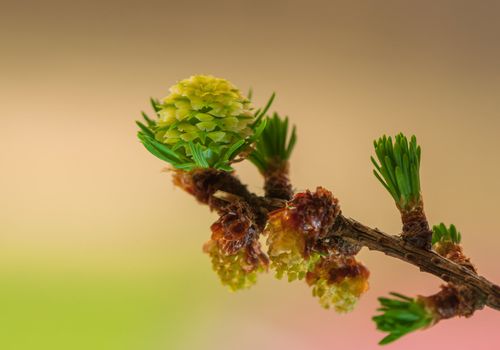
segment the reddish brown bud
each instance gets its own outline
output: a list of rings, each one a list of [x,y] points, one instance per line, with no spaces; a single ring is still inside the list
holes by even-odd
[[[461,245],[451,242],[447,241],[445,242],[439,242],[434,245],[435,251],[440,255],[448,259],[469,269],[474,272],[477,272],[473,264],[471,263],[469,258],[464,255]]]
[[[330,231],[334,223],[336,218],[340,213],[340,207],[338,203],[338,199],[333,196],[331,192],[321,187],[317,187],[315,192],[308,191],[296,194],[292,200],[288,202],[286,210],[288,210],[290,221],[293,224],[310,238],[316,239],[325,237]]]

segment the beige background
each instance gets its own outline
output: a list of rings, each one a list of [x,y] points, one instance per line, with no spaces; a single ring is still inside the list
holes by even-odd
[[[99,281],[120,276],[134,285],[137,277],[152,274],[150,281],[162,281],[167,291],[188,276],[180,267],[189,265],[195,272],[185,288],[201,294],[206,309],[147,285],[162,304],[164,297],[179,306],[179,315],[197,311],[185,321],[158,307],[166,320],[151,322],[147,315],[140,324],[176,325],[176,334],[168,333],[169,326],[159,327],[155,335],[140,335],[136,339],[155,338],[156,346],[130,345],[133,349],[182,348],[251,348],[255,346],[294,349],[317,348],[374,346],[379,336],[369,319],[374,313],[376,297],[394,290],[412,295],[436,292],[439,282],[436,278],[420,274],[412,267],[366,250],[360,254],[372,271],[371,288],[351,317],[322,311],[302,284],[288,285],[266,276],[252,291],[235,296],[220,288],[201,249],[215,216],[173,187],[162,163],[145,151],[136,139],[134,121],[142,110],[149,111],[148,98],[165,96],[170,85],[190,75],[204,72],[229,79],[244,91],[253,86],[256,106],[262,105],[273,91],[278,92],[274,108],[298,125],[299,139],[291,167],[294,186],[300,190],[323,184],[339,197],[345,214],[395,234],[401,225],[391,199],[371,174],[372,140],[386,132],[416,134],[423,150],[422,184],[426,210],[432,223],[455,223],[462,233],[465,250],[484,275],[500,283],[498,248],[500,241],[499,205],[500,149],[500,2],[494,1],[228,1],[184,2],[21,1],[0,4],[0,131],[0,245],[4,287],[35,276],[53,276],[53,284],[37,283],[38,288],[52,290],[80,273],[91,279],[99,302],[113,298]],[[401,340],[394,348],[414,349],[441,343],[457,348],[494,349],[499,345],[499,314],[487,309],[468,320],[454,320]],[[6,334],[28,335],[53,314],[50,308],[33,319],[29,307],[17,323],[5,316]],[[56,327],[43,333],[47,343],[38,342],[38,348],[56,348],[51,342],[60,332],[68,334],[65,346],[94,338],[92,325],[84,332],[65,332]],[[257,192],[262,182],[251,164],[238,165],[238,174]],[[0,303],[26,305],[16,291],[27,291],[23,281],[6,294]],[[99,341],[103,349],[117,348],[121,329],[115,333],[102,331],[106,343]],[[85,300],[91,291],[77,287],[60,292],[74,300]],[[123,303],[141,308],[149,294],[135,294]],[[22,349],[20,337],[3,338],[9,349]],[[35,304],[48,302],[35,291],[25,297]],[[77,317],[70,311],[57,316],[62,323]],[[88,325],[101,319],[98,306]],[[127,328],[129,333],[138,329],[133,321]]]

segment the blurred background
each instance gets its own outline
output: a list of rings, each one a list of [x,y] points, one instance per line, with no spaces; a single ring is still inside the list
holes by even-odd
[[[299,129],[299,142],[292,158],[291,175],[297,191],[323,185],[339,196],[344,214],[393,234],[400,230],[399,216],[391,199],[371,173],[372,140],[386,133],[416,134],[423,149],[422,186],[429,221],[455,223],[463,235],[464,250],[485,277],[500,283],[499,259],[500,134],[500,3],[496,1],[127,1],[1,1],[0,6],[0,171],[0,348],[7,350],[69,349],[122,350],[197,349],[375,349],[382,336],[370,319],[375,313],[377,298],[393,291],[411,295],[436,293],[441,281],[409,265],[364,249],[359,257],[371,269],[371,288],[351,314],[341,315],[322,309],[305,284],[275,280],[271,274],[262,276],[254,289],[232,294],[220,285],[201,246],[210,236],[209,226],[217,217],[174,186],[162,162],[148,153],[137,141],[135,121],[143,110],[150,112],[148,97],[164,97],[173,83],[190,75],[204,73],[229,79],[245,92],[253,87],[255,106],[262,106],[274,90],[278,96],[273,108],[290,117]],[[447,320],[427,331],[414,333],[390,345],[387,349],[498,349],[500,345],[500,313],[485,308],[471,318]],[[237,173],[257,193],[263,183],[251,164],[238,164]]]

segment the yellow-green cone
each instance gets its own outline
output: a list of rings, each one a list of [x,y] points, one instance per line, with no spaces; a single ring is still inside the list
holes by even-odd
[[[197,75],[181,81],[170,88],[170,94],[161,101],[158,112],[159,118],[155,132],[155,139],[167,145],[185,144],[190,141],[203,146],[202,150],[212,152],[215,159],[222,149],[254,133],[250,127],[254,120],[250,106],[250,102],[236,87],[226,80],[207,75]],[[188,157],[190,152],[188,147],[185,148]]]

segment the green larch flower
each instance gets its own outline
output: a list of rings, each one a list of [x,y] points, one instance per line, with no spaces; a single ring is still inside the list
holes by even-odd
[[[333,307],[337,312],[342,313],[352,311],[361,295],[368,290],[369,284],[368,285],[369,272],[366,267],[355,259],[353,256],[346,256],[339,254],[335,254],[327,257],[322,256],[312,271],[308,272],[306,279],[307,283],[312,287],[312,292],[313,296],[318,297],[320,303],[324,308],[328,309]]]
[[[349,278],[339,283],[333,284],[329,284],[327,280],[323,279],[318,280],[313,286],[313,296],[318,297],[321,306],[327,309],[334,308],[337,313],[346,313],[353,310],[360,296],[364,291],[365,281],[358,279],[353,279]]]
[[[281,279],[286,272],[289,282],[298,279],[303,279],[320,258],[323,252],[316,249],[316,243],[328,233],[340,211],[337,199],[333,197],[332,193],[319,186],[315,192],[307,191],[296,194],[292,200],[288,201],[284,208],[276,210],[269,215],[268,221],[265,231],[268,235],[267,242],[269,248],[268,253],[272,268],[276,269],[276,276]]]
[[[306,245],[306,237],[303,232],[294,225],[288,222],[287,208],[272,213],[269,217],[265,232],[268,236],[267,240],[268,248],[268,255],[271,263],[270,265],[276,272],[276,277],[280,279],[286,274],[289,282],[299,279],[303,279],[308,271],[313,267],[320,257],[319,253],[313,253],[308,256],[304,256]]]
[[[196,75],[186,79],[182,80],[170,88],[170,94],[160,101],[151,100],[158,119],[154,120],[143,114],[146,124],[137,122],[141,129],[138,136],[146,148],[157,157],[170,163],[176,168],[186,170],[209,167],[231,171],[230,163],[235,157],[253,143],[265,126],[265,122],[260,114],[252,112],[249,99],[243,96],[239,90],[227,80],[207,75]]]
[[[233,291],[249,288],[256,283],[258,273],[266,271],[266,266],[259,261],[252,264],[247,261],[247,254],[244,248],[233,254],[227,254],[219,245],[217,241],[212,239],[204,245],[203,250],[210,256],[212,263],[212,268],[218,275],[222,284],[227,286]]]
[[[157,128],[155,132],[155,138],[159,141],[168,144],[176,144],[182,141],[186,142],[195,141],[203,145],[205,149],[217,149],[222,144],[228,144],[246,137],[253,133],[249,126],[253,121],[249,100],[243,96],[236,87],[226,80],[207,75],[197,75],[181,81],[170,88],[170,94],[162,100],[159,106]]]

